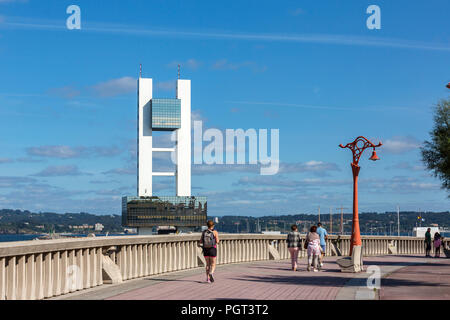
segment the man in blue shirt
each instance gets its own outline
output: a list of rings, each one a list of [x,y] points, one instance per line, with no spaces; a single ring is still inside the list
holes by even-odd
[[[328,235],[326,229],[323,228],[321,223],[319,221],[317,231],[317,233],[320,237],[320,243],[322,250],[322,254],[320,260],[320,265],[322,268],[323,264],[323,257],[325,256],[326,248],[326,241],[328,237],[327,237]]]

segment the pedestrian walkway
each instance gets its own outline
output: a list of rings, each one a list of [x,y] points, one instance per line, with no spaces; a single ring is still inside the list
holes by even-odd
[[[322,272],[306,272],[306,259],[299,260],[299,270],[295,272],[290,270],[290,261],[264,261],[250,263],[218,266],[213,284],[206,283],[203,268],[178,272],[132,280],[116,285],[107,285],[59,297],[55,299],[97,299],[120,300],[188,300],[227,299],[290,300],[381,299],[421,299],[425,297],[431,299],[450,299],[450,259],[436,259],[413,256],[382,256],[364,258],[365,268],[372,265],[380,267],[382,278],[380,291],[367,288],[367,279],[371,274],[365,272],[356,274],[350,273],[342,273],[336,263],[336,257],[327,257]],[[211,287],[215,290],[205,290],[205,287]]]
[[[450,259],[427,259],[428,263],[405,267],[400,270],[389,275],[382,281],[381,295],[380,296],[382,300],[414,299],[415,300],[450,300]]]

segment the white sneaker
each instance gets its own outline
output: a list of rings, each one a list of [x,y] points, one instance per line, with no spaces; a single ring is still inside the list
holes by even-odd
[[[318,272],[318,269],[314,269],[314,272]]]
[[[320,263],[320,267],[323,267],[323,263]]]

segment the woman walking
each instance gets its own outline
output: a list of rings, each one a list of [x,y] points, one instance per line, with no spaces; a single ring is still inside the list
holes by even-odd
[[[216,265],[217,247],[218,242],[219,244],[219,239],[218,232],[214,228],[214,222],[210,220],[207,223],[208,229],[202,232],[202,237],[201,235],[200,243],[203,248],[203,254],[205,258],[206,262],[206,282],[211,283],[215,281],[213,276],[215,269]]]
[[[288,249],[290,253],[291,258],[292,270],[295,271],[297,270],[298,255],[299,251],[301,248],[301,238],[297,225],[296,226],[295,224],[291,226],[291,232],[288,233],[287,238],[287,243]]]
[[[311,271],[311,266],[312,264],[314,268],[314,272],[318,272],[318,261],[320,254],[321,256],[320,238],[319,234],[315,231],[317,231],[317,226],[312,226],[309,233],[307,234],[306,238],[307,248],[308,262],[307,271]]]

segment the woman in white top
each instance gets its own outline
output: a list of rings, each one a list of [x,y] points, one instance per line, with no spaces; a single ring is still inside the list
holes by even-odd
[[[306,240],[307,244],[307,248],[308,262],[307,271],[311,271],[311,266],[312,264],[314,268],[314,272],[318,272],[318,261],[320,254],[321,256],[320,238],[319,234],[315,231],[317,231],[317,226],[311,226],[310,231],[307,235]]]

